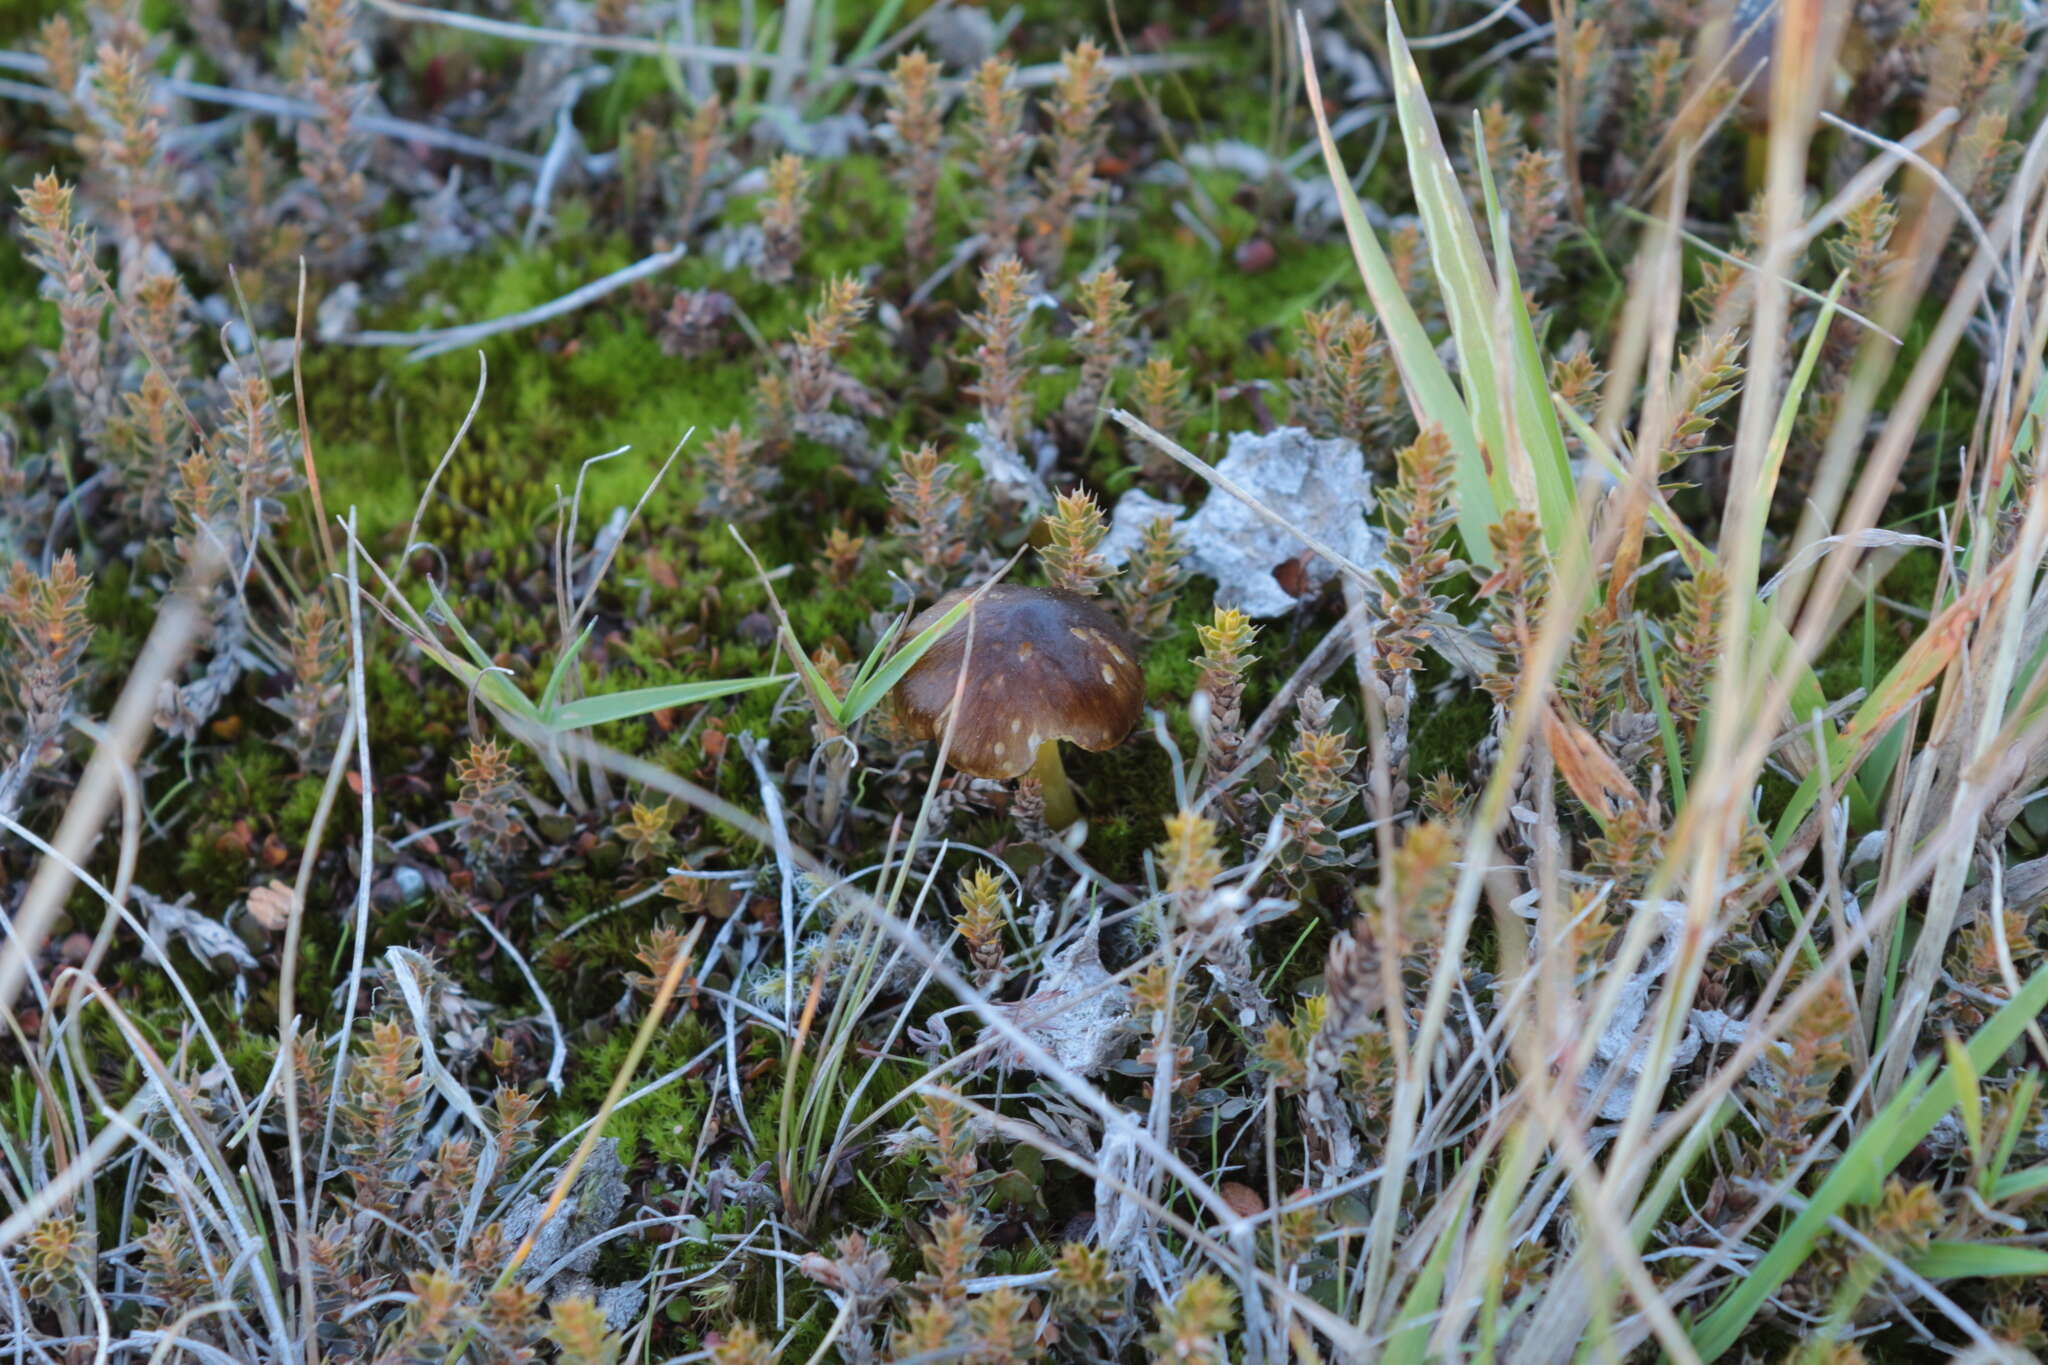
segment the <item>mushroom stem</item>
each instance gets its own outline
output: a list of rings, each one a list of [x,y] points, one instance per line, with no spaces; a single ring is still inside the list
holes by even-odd
[[[1056,831],[1070,827],[1079,817],[1079,812],[1058,751],[1060,741],[1049,738],[1038,749],[1029,775],[1039,781],[1043,793],[1047,823]]]

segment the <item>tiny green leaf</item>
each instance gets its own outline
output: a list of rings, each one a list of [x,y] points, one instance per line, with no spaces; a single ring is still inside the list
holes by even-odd
[[[679,684],[629,690],[581,698],[560,706],[542,716],[542,723],[556,733],[627,719],[669,707],[684,706],[794,680],[795,675],[788,673],[744,678]]]

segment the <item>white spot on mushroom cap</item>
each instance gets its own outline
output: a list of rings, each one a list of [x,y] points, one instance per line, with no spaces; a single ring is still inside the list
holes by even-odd
[[[1114,686],[1116,682],[1116,677],[1112,670],[1106,665],[1100,669],[1100,675],[1104,683],[1110,686]]]

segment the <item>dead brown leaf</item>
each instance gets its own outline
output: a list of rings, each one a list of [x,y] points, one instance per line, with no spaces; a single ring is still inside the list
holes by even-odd
[[[1546,743],[1557,767],[1575,796],[1603,823],[1614,818],[1623,803],[1632,804],[1639,799],[1630,781],[1596,738],[1555,704],[1544,712],[1544,731]]]
[[[1224,1181],[1217,1188],[1217,1192],[1230,1207],[1242,1217],[1251,1217],[1264,1212],[1266,1207],[1263,1198],[1250,1186],[1238,1181]]]

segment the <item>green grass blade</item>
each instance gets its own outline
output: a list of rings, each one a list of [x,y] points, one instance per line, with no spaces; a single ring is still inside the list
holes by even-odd
[[[1907,1263],[1914,1272],[1930,1280],[2009,1277],[2048,1277],[2048,1250],[2023,1246],[1936,1241]]]
[[[1453,1246],[1465,1232],[1464,1214],[1467,1197],[1461,1197],[1455,1213],[1446,1223],[1403,1303],[1381,1360],[1383,1365],[1423,1365],[1427,1358],[1431,1324],[1440,1311],[1448,1261]]]
[[[1297,16],[1298,43],[1304,66],[1304,78],[1326,170],[1333,186],[1356,265],[1400,373],[1409,404],[1420,420],[1443,428],[1456,454],[1458,521],[1467,559],[1491,569],[1495,563],[1487,531],[1500,518],[1484,459],[1465,401],[1436,352],[1435,346],[1407,299],[1351,185],[1324,112],[1317,73],[1305,21]]]
[[[905,644],[903,648],[871,677],[849,691],[844,704],[845,723],[850,724],[871,710],[929,650],[967,614],[978,598],[970,595],[951,607],[935,622]]]
[[[1684,526],[1661,496],[1653,492],[1649,502],[1650,518],[1672,543],[1694,577],[1719,564],[1718,556]],[[1787,657],[1793,637],[1767,601],[1753,601],[1749,615],[1749,626],[1758,657],[1777,660]],[[1554,403],[1560,417],[1582,443],[1589,456],[1618,480],[1626,481],[1632,474],[1590,424],[1565,404]],[[1826,697],[1810,665],[1801,664],[1789,698],[1795,717],[1808,717],[1826,710]],[[1830,771],[1839,776],[1853,773],[1855,750],[1827,725]],[[1868,821],[1872,808],[1861,784],[1850,774],[1847,782],[1853,813],[1859,821]],[[1818,792],[1818,776],[1811,776],[1799,791],[1806,793],[1806,808],[1810,810],[1813,794]],[[1786,839],[1797,822],[1782,827]]]
[[[1990,1195],[1992,1202],[1997,1203],[2032,1195],[2048,1190],[2048,1164],[2009,1173],[1998,1178],[1994,1183]]]
[[[1740,1110],[1735,1101],[1723,1099],[1707,1117],[1685,1134],[1671,1157],[1664,1165],[1648,1194],[1637,1206],[1630,1219],[1630,1234],[1639,1248],[1645,1244],[1704,1152]]]
[[[481,669],[490,669],[496,667],[494,660],[481,647],[465,628],[451,605],[442,593],[438,584],[428,579],[428,586],[433,605],[474,664]]]
[[[1961,1044],[1951,1035],[1944,1040],[1948,1076],[1972,1159],[1981,1160],[1983,1145],[1983,1111],[1978,1073]]]
[[[556,662],[545,685],[539,703],[539,711],[545,716],[555,710],[562,689],[570,672],[583,650],[597,623],[593,620],[585,628],[569,648],[564,650]]]
[[[1672,785],[1674,809],[1684,806],[1686,796],[1685,757],[1683,744],[1670,711],[1653,642],[1646,623],[1637,619],[1638,645],[1646,684],[1650,693],[1667,765],[1667,776]]]
[[[903,7],[904,0],[885,0],[875,9],[868,23],[842,64],[847,67],[860,67],[888,34],[895,31],[897,18]],[[832,84],[821,97],[812,101],[809,112],[814,115],[829,114],[839,107],[852,87],[852,82],[842,77]]]
[[[1976,614],[1973,602],[1966,600],[1953,604],[1914,641],[1840,731],[1829,736],[1829,773],[1848,774],[1861,763],[1920,692],[1935,683],[1960,647],[1966,627]],[[1782,813],[1773,837],[1773,847],[1782,849],[1819,796],[1820,774],[1818,769],[1805,777]],[[1768,613],[1768,604],[1758,602],[1756,610]],[[1857,818],[1869,820],[1867,808]]]
[[[1510,436],[1501,403],[1499,378],[1502,360],[1496,351],[1494,282],[1414,62],[1392,7],[1388,12],[1389,68],[1413,193],[1452,332],[1466,407],[1472,416],[1488,484],[1496,508],[1514,507],[1517,502],[1506,462]]]
[[[851,691],[873,676],[876,670],[888,659],[890,651],[908,620],[907,616],[899,615],[886,629],[858,668],[849,686]]]
[[[581,698],[563,705],[542,716],[542,724],[556,733],[628,719],[665,708],[685,706],[794,680],[796,675],[787,673],[737,679],[688,683],[629,690]]]
[[[2025,1125],[2019,1122],[2007,1122],[2003,1127],[1997,1147],[1990,1162],[1986,1164],[1980,1183],[1980,1192],[1991,1198],[2003,1178]],[[2041,1088],[2040,1072],[2030,1071],[2013,1088],[2010,1113],[2021,1115],[2032,1114]]]
[[[436,584],[429,580],[429,589],[433,604],[470,659],[467,663],[433,642],[434,647],[426,652],[448,671],[489,703],[530,723],[541,723],[541,711],[491,658],[467,631]]]
[[[794,662],[801,674],[814,704],[825,711],[832,724],[843,729],[849,723],[844,699],[840,698],[800,644],[785,614],[782,618],[780,638],[784,651]],[[778,601],[776,607],[779,614],[781,609]]]
[[[1773,496],[1796,421],[1814,372],[1838,311],[1840,297],[1848,281],[1848,271],[1840,272],[1822,304],[1785,393],[1769,441],[1761,490],[1754,496],[1767,503]]]
[[[1531,465],[1546,542],[1560,557],[1568,544],[1582,539],[1576,508],[1576,495],[1564,433],[1551,398],[1547,372],[1511,250],[1512,239],[1485,150],[1483,135],[1474,139],[1494,250],[1500,305],[1509,314],[1512,349],[1507,359],[1514,399],[1515,431]],[[1474,111],[1475,133],[1479,115]]]

